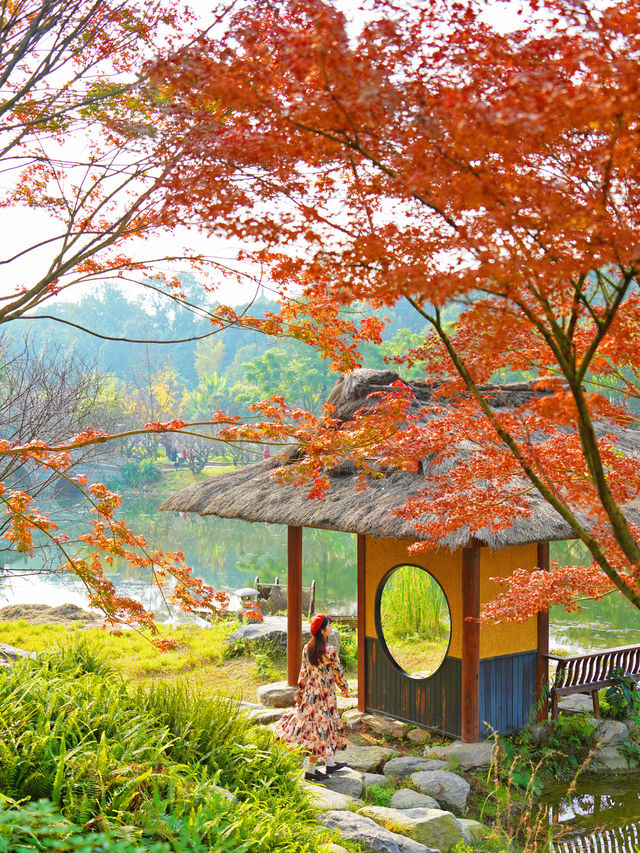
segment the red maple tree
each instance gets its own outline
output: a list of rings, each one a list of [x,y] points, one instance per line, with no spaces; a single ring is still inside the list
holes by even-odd
[[[529,0],[517,26],[505,32],[493,21],[494,4],[478,0],[450,4],[371,0],[349,15],[327,0],[254,0],[229,16],[224,33],[205,35],[149,67],[150,86],[163,93],[171,118],[172,139],[185,142],[180,170],[166,181],[171,192],[161,216],[168,225],[198,220],[207,232],[245,241],[245,256],[268,268],[273,282],[282,287],[285,317],[297,320],[294,332],[338,358],[342,370],[359,364],[356,346],[337,346],[334,325],[340,306],[367,303],[380,312],[403,298],[423,317],[429,330],[422,345],[397,360],[400,365],[421,364],[447,396],[466,390],[453,417],[444,407],[427,434],[412,431],[402,447],[404,464],[413,465],[425,453],[446,454],[463,436],[477,448],[457,471],[457,500],[441,493],[442,523],[451,530],[467,525],[471,536],[488,523],[507,524],[510,513],[523,511],[520,491],[512,485],[523,476],[556,510],[593,555],[593,567],[514,577],[499,610],[516,619],[558,600],[570,604],[579,594],[601,594],[615,586],[639,609],[640,530],[627,510],[639,493],[637,460],[620,452],[622,431],[636,426],[639,351],[640,151],[640,4],[635,0],[601,4],[584,0]],[[313,424],[280,401],[271,404],[272,432],[300,440],[307,450],[303,475],[312,477],[335,452],[347,453],[348,427],[338,436],[330,417]],[[545,382],[554,392],[530,402],[525,410],[496,413],[479,386],[504,370]],[[351,430],[352,448],[384,453],[384,440],[363,415]],[[401,511],[417,519],[423,510],[419,497]],[[473,489],[479,478],[493,483],[490,490]],[[459,497],[473,493],[472,511]]]

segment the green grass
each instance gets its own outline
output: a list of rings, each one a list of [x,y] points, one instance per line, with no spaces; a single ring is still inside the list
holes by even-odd
[[[299,783],[298,757],[294,750],[276,742],[268,730],[251,724],[230,699],[205,697],[186,684],[157,684],[148,689],[132,686],[116,673],[92,643],[84,641],[33,660],[24,660],[0,675],[0,850],[17,851],[35,837],[38,844],[23,849],[116,850],[120,853],[187,851],[194,853],[295,853],[320,849],[330,835],[320,827]],[[92,832],[97,846],[84,843]],[[220,790],[220,786],[234,795],[231,801]]]
[[[134,631],[124,631],[118,635],[97,629],[84,630],[56,625],[32,625],[21,619],[16,622],[0,622],[0,642],[16,647],[38,652],[58,647],[66,648],[80,637],[85,637],[101,655],[131,683],[148,686],[156,682],[171,683],[181,680],[197,684],[200,690],[208,694],[220,692],[242,696],[246,701],[255,701],[256,687],[268,680],[283,680],[286,672],[286,661],[283,656],[270,658],[268,672],[260,664],[259,653],[246,648],[237,657],[229,657],[226,636],[238,627],[235,621],[222,622],[207,629],[190,626],[173,628],[160,625],[160,636],[177,642],[176,650],[161,653],[144,637]]]

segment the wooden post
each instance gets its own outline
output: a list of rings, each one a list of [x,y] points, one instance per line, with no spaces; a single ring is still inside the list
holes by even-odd
[[[365,711],[365,682],[366,678],[365,667],[365,594],[365,572],[366,538],[363,534],[358,534],[357,539],[357,649],[358,661],[357,666],[358,688],[358,710]]]
[[[548,718],[548,703],[545,698],[543,708],[543,692],[548,687],[549,669],[549,661],[542,656],[549,653],[549,610],[537,612],[537,650],[538,654],[536,672],[536,704],[538,708],[538,714],[537,718],[540,723]],[[550,570],[549,542],[542,542],[537,544],[537,553],[538,567],[545,572]]]
[[[288,565],[287,588],[287,666],[288,684],[293,685],[297,684],[302,655],[302,527],[296,526],[288,526]]]
[[[479,650],[480,628],[478,620],[480,611],[480,552],[478,547],[464,547],[463,552],[462,579],[462,728],[462,742],[477,742],[479,738]]]

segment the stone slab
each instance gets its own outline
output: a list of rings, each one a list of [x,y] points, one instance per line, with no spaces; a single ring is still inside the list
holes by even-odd
[[[464,771],[485,770],[490,767],[492,755],[495,748],[495,742],[491,740],[477,743],[465,743],[461,741],[456,741],[445,746],[430,746],[425,749],[425,756],[445,761],[453,762]]]
[[[464,839],[463,828],[451,812],[438,809],[420,808],[415,808],[403,810],[373,806],[366,806],[358,810],[358,814],[363,814],[383,826],[391,824],[403,834],[421,843],[440,850],[445,851]]]
[[[414,772],[410,777],[411,781],[421,792],[434,797],[442,808],[450,809],[454,814],[463,816],[466,808],[466,802],[470,789],[469,783],[459,775],[445,770]]]
[[[402,788],[395,792],[392,797],[390,803],[391,807],[397,809],[426,808],[439,809],[439,804],[432,796],[406,788]]]
[[[366,715],[364,713],[354,708],[343,711],[342,718],[345,726],[351,730],[354,730],[359,727],[363,717]]]
[[[448,767],[448,762],[437,759],[423,758],[412,756],[401,756],[392,759],[385,763],[383,770],[384,775],[394,778],[402,779],[408,776],[415,772],[441,769]]]
[[[348,796],[352,798],[359,798],[363,790],[363,774],[348,767],[330,773],[328,779],[322,783],[328,790]]]
[[[366,725],[378,734],[388,735],[392,737],[400,739],[406,737],[407,725],[400,721],[378,715],[365,714],[362,719],[362,723]]]
[[[392,758],[398,755],[398,751],[389,747],[371,746],[356,746],[349,743],[345,750],[336,752],[335,758],[336,762],[346,762],[348,766],[355,770],[363,772],[377,772],[387,759]]]
[[[336,811],[349,810],[355,801],[353,797],[347,795],[307,781],[301,783],[314,807],[321,811],[334,810]]]
[[[369,788],[375,786],[382,788],[386,788],[391,787],[392,783],[390,779],[382,774],[376,773],[363,773],[362,775],[363,787],[365,791]]]
[[[360,814],[346,811],[327,811],[320,819],[322,824],[328,828],[336,830],[345,838],[361,844],[364,850],[376,853],[439,853],[439,852],[411,839],[388,830],[380,826],[370,818]]]

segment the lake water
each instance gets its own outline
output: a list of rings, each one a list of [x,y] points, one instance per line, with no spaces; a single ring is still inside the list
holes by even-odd
[[[263,582],[286,581],[287,567],[287,531],[285,526],[252,523],[186,514],[158,512],[160,498],[128,498],[123,506],[127,522],[150,542],[166,550],[182,550],[194,573],[214,587],[230,591],[252,585],[257,574]],[[561,608],[554,608],[551,615],[551,650],[572,653],[640,643],[640,614],[616,592],[598,602],[585,601],[582,612],[565,613]],[[303,585],[308,587],[313,579],[316,583],[316,611],[356,615],[356,539],[354,535],[321,530],[304,529],[303,534]],[[71,578],[33,575],[21,577],[3,585],[0,579],[0,606],[12,603],[43,603],[55,605],[69,602],[84,606],[87,600],[82,586]],[[174,621],[180,618],[179,612],[168,612],[149,578],[123,563],[114,566],[114,578],[119,588],[156,612],[159,621]],[[551,557],[561,565],[586,562],[586,554],[579,542],[551,544]],[[24,555],[8,552],[4,562],[10,568],[27,568],[30,562]]]

